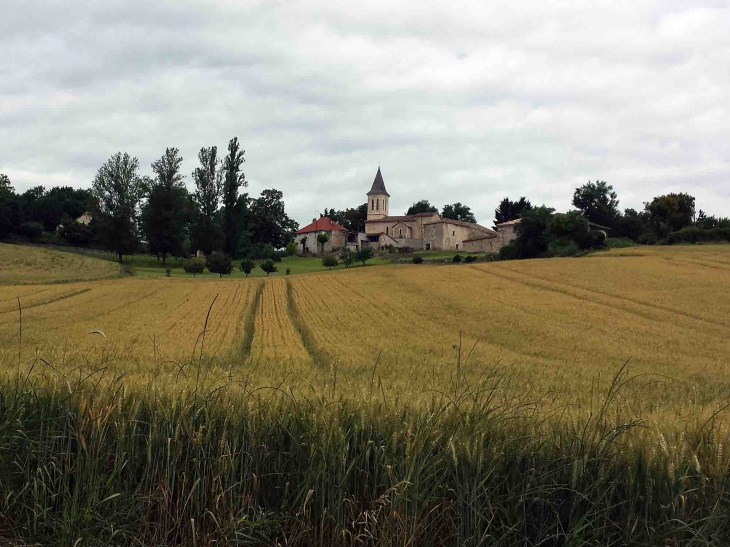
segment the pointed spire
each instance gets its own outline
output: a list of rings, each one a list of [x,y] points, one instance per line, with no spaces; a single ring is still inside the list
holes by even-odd
[[[371,190],[366,195],[384,195],[390,197],[385,187],[381,171],[379,166]]]

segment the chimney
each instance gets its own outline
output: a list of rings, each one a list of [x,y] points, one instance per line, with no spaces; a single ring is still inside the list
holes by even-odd
[[[315,223],[316,223],[317,219],[315,218],[313,218],[312,222]]]

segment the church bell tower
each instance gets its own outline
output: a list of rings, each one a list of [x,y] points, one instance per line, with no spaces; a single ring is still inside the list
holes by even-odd
[[[378,168],[374,181],[370,190],[367,194],[368,202],[368,207],[367,220],[377,220],[388,216],[388,200],[390,196],[386,190],[380,168]]]

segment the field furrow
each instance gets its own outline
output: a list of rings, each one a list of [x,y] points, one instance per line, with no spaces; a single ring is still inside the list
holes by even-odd
[[[250,356],[255,361],[272,361],[281,365],[299,365],[311,362],[311,358],[301,341],[301,337],[291,321],[287,307],[287,300],[286,283],[284,279],[269,279],[264,282],[262,294],[254,321],[255,327]]]

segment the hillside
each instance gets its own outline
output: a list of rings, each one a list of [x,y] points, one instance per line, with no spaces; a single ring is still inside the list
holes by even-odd
[[[192,352],[214,298],[205,343],[206,355],[237,362],[244,358],[267,364],[266,375],[275,375],[292,367],[305,367],[301,373],[311,375],[309,364],[325,360],[338,362],[344,375],[372,367],[377,360],[384,379],[395,389],[417,389],[411,378],[419,370],[448,371],[457,360],[457,347],[461,342],[463,357],[484,366],[499,363],[540,371],[539,378],[548,387],[570,374],[570,382],[561,388],[579,394],[590,385],[592,374],[608,374],[630,358],[633,371],[684,378],[713,372],[717,380],[726,380],[723,367],[728,358],[726,335],[730,326],[730,293],[726,290],[730,266],[730,246],[700,246],[696,247],[621,249],[578,259],[559,259],[452,265],[400,265],[264,279],[214,280],[133,278],[66,285],[21,287],[4,290],[0,303],[0,344],[10,344],[16,335],[17,295],[28,312],[24,316],[24,338],[27,351],[68,341],[79,350],[101,342],[87,333],[98,329],[105,333],[104,343],[125,347],[125,355],[136,360],[134,368],[146,377],[144,362],[154,358],[178,359]],[[116,265],[75,256],[29,249],[33,258],[15,258],[27,270],[26,281],[52,277],[82,277],[110,275]],[[6,278],[18,280],[17,270],[11,270]],[[40,273],[33,271],[35,263],[46,270]],[[356,374],[351,379],[354,386],[360,380]],[[74,316],[72,324],[63,319]]]
[[[450,265],[399,265],[256,279],[127,278],[67,284],[3,287],[0,291],[0,408],[9,419],[0,421],[0,499],[0,536],[20,544],[73,545],[88,539],[123,545],[488,545],[702,545],[724,547],[730,544],[728,357],[730,246],[622,249],[580,258]],[[16,299],[23,307],[21,340]]]
[[[13,245],[0,243],[0,285],[21,285],[95,280],[115,277],[120,274],[120,266],[112,262],[71,253],[36,247]]]

